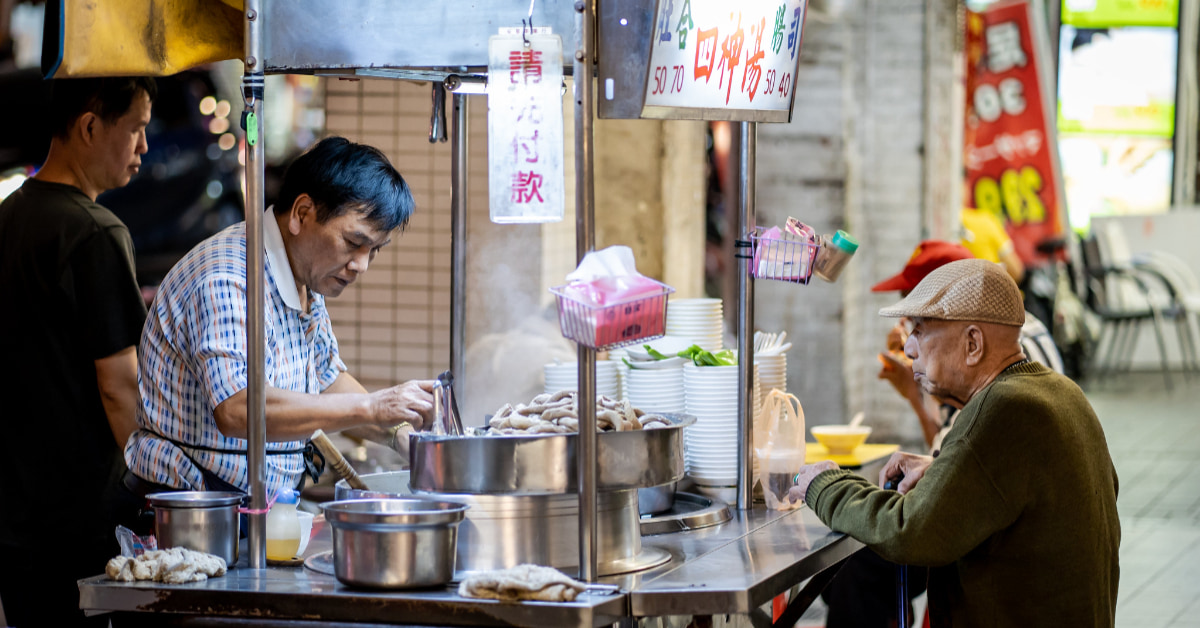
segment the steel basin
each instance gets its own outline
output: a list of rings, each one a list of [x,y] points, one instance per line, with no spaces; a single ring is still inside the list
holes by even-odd
[[[411,486],[415,492],[515,495],[569,494],[577,491],[576,434],[499,435],[495,436],[447,436],[414,431],[410,436]],[[671,425],[665,428],[619,432],[598,433],[597,446],[598,487],[600,491],[614,491],[654,487],[678,481],[684,474],[683,429],[695,422],[695,417],[682,414],[665,414]]]
[[[411,498],[397,499],[356,499],[323,503],[321,507],[332,530],[335,575],[344,585],[380,589],[419,588],[444,585],[452,580],[455,569],[458,527],[468,506],[457,503]]]
[[[155,512],[155,533],[159,548],[181,547],[218,556],[225,560],[227,567],[232,568],[238,560],[239,523],[238,508],[244,496],[233,492],[190,491],[174,491],[149,494],[147,498]]]
[[[578,500],[575,494],[549,495],[479,495],[436,493],[418,493],[421,498],[459,502],[470,506],[460,527],[457,551],[457,571],[466,572],[508,568],[524,563],[535,563],[569,571],[578,566]],[[597,568],[600,576],[628,571],[628,565],[642,553],[637,490],[600,492],[597,513]],[[370,489],[365,491],[350,488],[344,479],[335,484],[336,499],[395,497],[413,494],[409,486],[409,471],[364,474],[361,478]]]

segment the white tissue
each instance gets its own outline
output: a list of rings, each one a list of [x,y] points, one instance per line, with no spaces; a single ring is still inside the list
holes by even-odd
[[[641,276],[637,271],[633,253],[631,247],[620,245],[614,245],[601,250],[587,253],[574,271],[567,275],[566,280],[571,283],[580,282],[590,282],[603,278],[635,276]]]

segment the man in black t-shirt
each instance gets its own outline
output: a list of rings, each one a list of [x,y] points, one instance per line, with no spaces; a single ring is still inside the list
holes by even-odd
[[[0,284],[5,304],[0,307],[0,480],[0,597],[8,624],[15,627],[89,625],[79,610],[78,579],[103,572],[106,561],[120,552],[113,533],[115,525],[132,518],[138,505],[122,488],[123,446],[136,425],[136,350],[146,312],[135,277],[132,239],[123,222],[94,200],[101,192],[128,184],[147,149],[145,133],[157,87],[149,78],[61,79],[55,82],[51,115],[53,138],[45,165],[0,205]],[[107,619],[99,616],[94,623],[105,626]]]

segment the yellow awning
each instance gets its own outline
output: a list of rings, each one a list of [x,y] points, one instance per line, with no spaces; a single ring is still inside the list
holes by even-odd
[[[48,78],[136,75],[165,76],[207,63],[243,57],[244,25],[241,0],[58,0],[47,3],[46,22],[46,37],[57,44],[57,59],[48,58],[55,53],[52,45],[44,48],[43,70]]]

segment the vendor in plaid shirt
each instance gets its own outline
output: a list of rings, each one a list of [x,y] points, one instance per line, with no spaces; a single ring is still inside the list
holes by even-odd
[[[413,381],[369,394],[341,361],[324,298],[338,296],[365,271],[379,250],[407,223],[415,204],[405,181],[378,149],[334,137],[322,140],[288,167],[278,200],[264,221],[265,269],[267,494],[299,486],[305,473],[305,441],[318,427],[329,432],[357,426],[393,427],[404,422],[421,429],[432,414],[432,381]],[[194,247],[166,276],[151,307],[140,344],[138,372],[141,405],[137,414],[138,428],[123,450],[132,475],[126,475],[126,486],[138,493],[160,490],[248,490],[247,437],[247,265],[246,224],[235,224]]]

